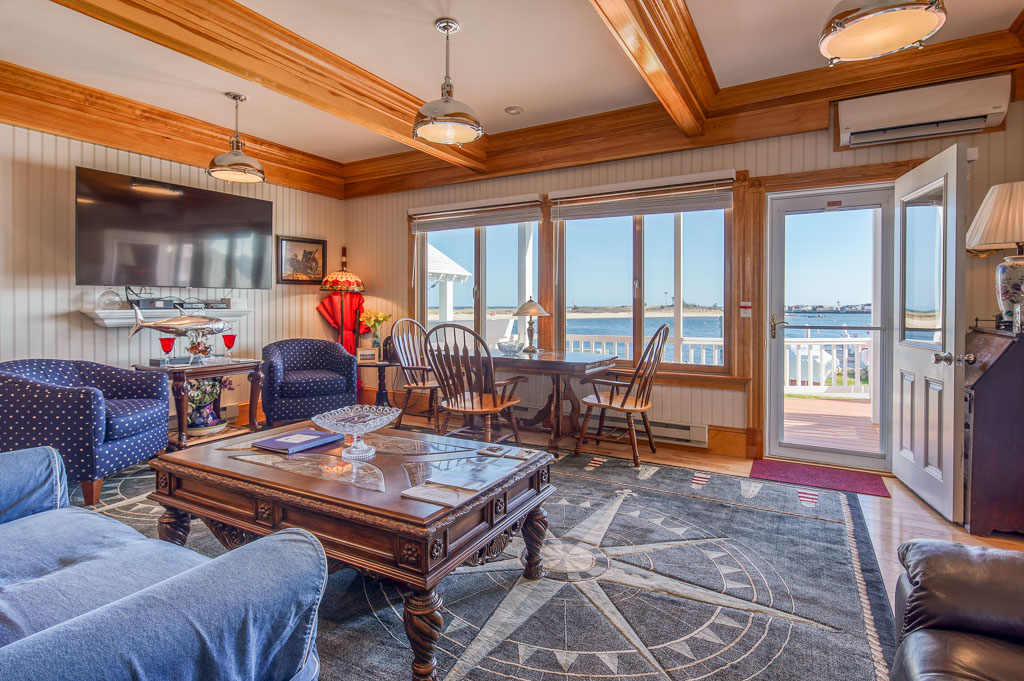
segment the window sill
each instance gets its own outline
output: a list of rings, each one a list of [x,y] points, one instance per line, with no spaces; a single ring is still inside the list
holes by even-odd
[[[660,369],[656,375],[654,384],[737,391],[744,391],[750,382],[750,378],[717,373],[664,369]],[[627,365],[620,368],[613,369],[609,372],[619,376],[632,377],[633,369]]]

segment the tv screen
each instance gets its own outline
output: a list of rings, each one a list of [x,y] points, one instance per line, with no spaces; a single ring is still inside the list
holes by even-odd
[[[262,289],[271,289],[273,259],[271,202],[84,168],[76,168],[77,284],[82,285]]]

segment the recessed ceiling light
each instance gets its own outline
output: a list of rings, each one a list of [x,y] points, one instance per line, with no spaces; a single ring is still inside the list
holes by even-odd
[[[504,111],[508,114],[514,116],[522,114],[524,111],[524,107],[514,105],[512,106],[505,107]]]

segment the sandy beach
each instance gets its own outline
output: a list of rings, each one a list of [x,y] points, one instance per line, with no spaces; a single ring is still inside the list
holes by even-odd
[[[626,318],[632,318],[632,310],[626,306],[600,308],[582,307],[568,309],[566,315],[567,319]],[[684,317],[719,317],[723,315],[723,311],[719,309],[699,307],[685,308],[682,312]],[[669,306],[649,306],[644,313],[645,318],[672,318],[674,314],[673,308]],[[488,308],[488,319],[511,319],[514,315],[515,308]],[[454,313],[454,320],[466,320],[473,318],[473,311],[469,308],[455,308]],[[431,309],[429,318],[436,319],[436,309]]]

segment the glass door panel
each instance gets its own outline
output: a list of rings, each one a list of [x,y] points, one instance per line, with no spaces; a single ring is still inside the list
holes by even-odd
[[[454,322],[476,329],[475,310],[475,228],[461,228],[427,233],[427,271],[427,330],[441,323]]]
[[[941,180],[914,196],[901,200],[903,268],[901,324],[902,328],[901,340],[942,350],[943,295],[944,285],[944,221],[945,181]]]

